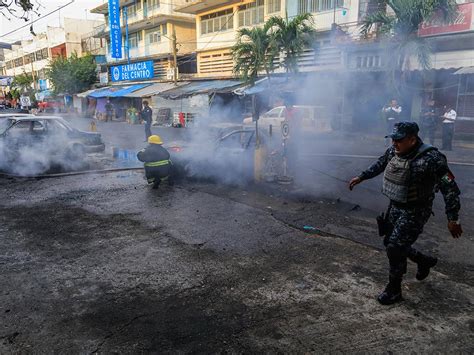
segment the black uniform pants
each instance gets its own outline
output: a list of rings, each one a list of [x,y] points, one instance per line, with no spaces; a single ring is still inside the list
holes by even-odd
[[[425,139],[427,136],[431,145],[434,145],[435,137],[436,127],[428,126],[424,126],[426,127],[423,127],[420,133],[420,135],[423,141],[425,141]]]
[[[442,149],[447,150],[452,150],[452,143],[454,132],[454,123],[443,123],[442,138]]]
[[[389,273],[391,278],[401,279],[406,272],[407,268],[407,258],[418,263],[422,254],[411,246],[416,242],[418,237],[422,232],[424,226],[428,220],[431,214],[431,206],[412,208],[400,208],[392,205],[389,216],[389,220],[393,228],[391,233],[384,241],[389,262]]]
[[[145,124],[145,130],[146,140],[148,140],[148,138],[152,135],[151,128],[151,121],[146,121]]]

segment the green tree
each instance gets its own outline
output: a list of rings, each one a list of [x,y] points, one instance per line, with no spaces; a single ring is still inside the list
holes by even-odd
[[[316,32],[314,28],[314,21],[312,15],[307,13],[296,16],[289,21],[288,16],[284,18],[278,16],[274,16],[269,19],[266,24],[269,28],[269,32],[272,38],[272,45],[284,54],[283,65],[287,73],[294,73],[298,72],[298,60],[304,49],[311,46]]]
[[[11,88],[15,89],[21,93],[27,92],[29,93],[33,90],[32,85],[34,81],[32,75],[30,74],[24,73],[15,76],[11,84]]]
[[[245,82],[250,84],[254,84],[259,72],[265,71],[268,79],[273,68],[273,64],[275,53],[274,47],[272,45],[272,38],[268,33],[270,25],[266,24],[262,27],[246,28],[239,29],[237,37],[237,43],[232,47],[231,51],[234,61],[234,65],[233,70],[235,74],[240,75]]]
[[[418,62],[423,69],[431,69],[431,49],[428,43],[425,39],[418,37],[418,31],[422,23],[429,20],[434,16],[442,13],[446,21],[451,20],[456,13],[456,4],[455,0],[383,0],[382,4],[391,9],[393,14],[387,13],[386,9],[378,11],[369,15],[364,19],[361,31],[366,37],[371,30],[376,25],[377,36],[388,39],[388,48],[391,54],[387,56],[389,69],[393,72],[402,72],[410,68],[410,57],[416,57]]]
[[[89,55],[79,58],[75,52],[68,58],[66,58],[61,56],[51,61],[46,74],[48,79],[52,82],[53,90],[56,94],[60,93],[75,94],[89,89],[91,85],[97,81],[96,65],[93,56]]]

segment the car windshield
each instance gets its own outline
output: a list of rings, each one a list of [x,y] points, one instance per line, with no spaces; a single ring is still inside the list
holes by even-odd
[[[69,125],[68,122],[61,118],[57,118],[59,119],[54,119],[48,120],[46,121],[48,129],[48,130],[53,131],[59,132],[63,131],[72,131],[72,129]]]
[[[251,130],[240,130],[238,131],[234,131],[227,134],[220,138],[218,142],[220,147],[235,149],[237,148],[246,149],[248,148],[254,136],[255,131]]]

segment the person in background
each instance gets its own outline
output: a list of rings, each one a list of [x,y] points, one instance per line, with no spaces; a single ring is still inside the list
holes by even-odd
[[[141,111],[140,112],[140,117],[145,123],[145,134],[146,136],[145,143],[152,134],[151,130],[152,118],[152,110],[149,106],[148,101],[144,100],[146,101],[143,101],[143,107]]]
[[[435,100],[429,98],[426,103],[422,109],[420,115],[421,132],[420,136],[424,141],[427,136],[431,145],[434,145],[436,128],[438,123],[439,113],[435,105]]]
[[[108,99],[106,104],[105,107],[106,113],[106,117],[105,121],[108,122],[108,121],[112,121],[113,113],[114,108],[111,102],[110,103],[110,99]]]
[[[402,108],[398,103],[396,99],[392,99],[389,105],[383,107],[382,112],[383,112],[386,123],[386,133],[389,134],[393,131],[394,125],[400,121],[400,117],[402,110]],[[386,145],[388,145],[390,141],[391,140],[386,139]]]
[[[444,106],[445,112],[443,116],[442,131],[442,150],[452,150],[452,143],[454,132],[454,126],[457,115],[456,111],[453,109],[452,105],[448,105]]]

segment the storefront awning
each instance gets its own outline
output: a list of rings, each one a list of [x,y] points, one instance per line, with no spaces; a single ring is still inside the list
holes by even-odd
[[[244,84],[238,80],[209,80],[205,81],[195,81],[183,86],[165,91],[157,95],[169,99],[178,99],[200,94],[228,93],[232,93],[235,89]]]
[[[466,68],[462,68],[453,73],[453,74],[457,75],[468,74],[474,74],[474,67],[464,67]]]
[[[156,83],[144,88],[132,92],[125,95],[123,96],[126,97],[135,98],[150,97],[158,94],[165,91],[184,85],[189,84],[189,82],[180,82],[176,85],[173,83],[168,82],[165,82],[161,83]]]
[[[90,89],[92,90],[87,90],[87,91],[76,94],[76,96],[81,98],[85,98],[90,94],[96,91],[98,89]]]
[[[115,97],[124,97],[128,94],[141,89],[150,85],[151,84],[135,84],[137,85],[121,86],[114,86],[106,88],[96,90],[86,96],[94,98]]]

